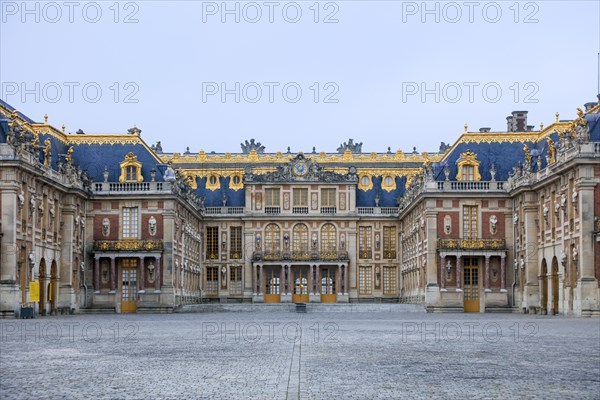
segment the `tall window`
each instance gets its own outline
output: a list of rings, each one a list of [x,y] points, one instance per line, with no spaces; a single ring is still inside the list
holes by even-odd
[[[383,226],[383,241],[384,259],[396,259],[396,226]]]
[[[231,266],[230,269],[230,273],[229,290],[230,294],[234,295],[238,295],[242,294],[242,266]]]
[[[368,259],[372,258],[372,226],[359,226],[359,258],[364,259]]]
[[[372,293],[372,266],[359,266],[359,295],[367,295]]]
[[[265,229],[265,252],[268,256],[269,254],[273,255],[278,255],[280,251],[280,229],[278,225],[274,224],[269,224]]]
[[[230,228],[230,259],[242,259],[242,226],[235,226]]]
[[[130,166],[126,167],[126,180],[129,181],[136,181],[137,179],[137,167],[133,166]]]
[[[465,181],[473,181],[474,179],[474,168],[476,168],[472,165],[463,165],[462,168],[462,180]]]
[[[295,258],[308,258],[309,254],[308,253],[309,246],[308,245],[308,227],[304,224],[296,224],[293,229],[292,234],[292,256]]]
[[[336,227],[332,224],[329,223],[324,225],[321,229],[321,252],[324,257],[333,257],[337,256],[336,251],[337,251],[336,246],[337,242],[336,237]]]
[[[208,266],[206,272],[206,290],[207,294],[217,294],[218,292],[218,267],[214,266]]]
[[[328,188],[324,189],[321,189],[321,206],[324,207],[335,207],[336,205],[336,189],[334,188]]]
[[[294,188],[293,191],[293,206],[296,207],[308,207],[308,189],[302,188]]]
[[[138,238],[138,226],[139,216],[137,207],[124,207],[123,210],[122,235],[123,239],[130,238]]]
[[[383,289],[384,295],[397,295],[397,271],[396,267],[390,266],[386,266],[383,270]]]
[[[463,235],[465,239],[476,239],[478,235],[478,206],[463,206]]]
[[[219,238],[218,234],[219,228],[217,227],[211,227],[207,227],[206,253],[207,259],[219,259]]]
[[[280,205],[280,189],[278,188],[273,188],[269,189],[265,189],[265,206],[268,207],[279,207]]]

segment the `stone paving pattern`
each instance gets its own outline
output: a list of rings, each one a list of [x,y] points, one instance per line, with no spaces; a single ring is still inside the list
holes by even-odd
[[[491,399],[495,398],[600,399],[600,320],[594,319],[506,314],[430,314],[374,312],[368,313],[331,313],[250,312],[246,313],[208,313],[153,315],[82,315],[38,318],[34,320],[0,320],[0,398],[5,399],[159,399],[381,399],[400,398],[413,399],[450,398]]]

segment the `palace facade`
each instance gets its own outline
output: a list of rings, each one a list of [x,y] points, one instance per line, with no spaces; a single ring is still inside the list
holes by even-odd
[[[164,153],[160,142],[149,146],[136,126],[121,134],[66,133],[47,122],[36,122],[0,100],[0,210],[1,216],[0,315],[15,316],[26,306],[43,315],[64,312],[169,312],[187,303],[398,302],[422,304],[428,311],[486,312],[518,312],[587,315],[600,315],[600,105],[588,102],[571,121],[558,119],[536,132],[527,122],[527,112],[517,111],[507,118],[506,132],[468,131],[468,126],[452,145],[441,144],[438,152],[406,152],[362,153],[362,143],[345,142],[334,152],[266,153],[264,146],[250,139],[238,153]]]

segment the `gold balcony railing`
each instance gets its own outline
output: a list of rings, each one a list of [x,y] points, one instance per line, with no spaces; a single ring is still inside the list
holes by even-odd
[[[503,239],[459,238],[454,239],[438,239],[438,249],[441,250],[506,250],[506,241]]]
[[[397,256],[397,254],[395,250],[385,251],[385,249],[383,253],[384,255],[383,259],[395,259]]]
[[[163,250],[163,244],[162,240],[149,240],[127,239],[121,240],[98,240],[94,241],[94,250],[97,251],[158,251]]]
[[[267,251],[263,252],[259,251],[255,251],[252,257],[254,261],[263,261],[261,260],[270,261],[289,260],[298,261],[311,260],[315,261],[322,260],[348,260],[348,253],[345,251],[317,251],[305,252]]]

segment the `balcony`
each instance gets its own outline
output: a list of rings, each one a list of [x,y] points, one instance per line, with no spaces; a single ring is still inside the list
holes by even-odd
[[[439,182],[435,182],[438,191],[461,191],[478,192],[503,191],[505,190],[504,186],[505,182],[501,181],[443,181]]]
[[[281,213],[281,208],[278,206],[268,206],[264,208],[265,214],[274,215],[276,215]]]
[[[94,191],[92,192],[96,195],[132,194],[145,193],[145,194],[160,193],[171,193],[171,183],[167,182],[98,182],[93,184]]]
[[[506,241],[503,239],[472,239],[458,238],[456,239],[438,239],[438,250],[506,250]]]
[[[205,215],[221,216],[232,215],[240,215],[244,214],[244,207],[206,207],[205,211]]]
[[[386,259],[396,259],[397,255],[397,252],[392,250],[393,251],[386,251],[384,250],[383,254],[383,258]]]
[[[163,244],[162,240],[149,240],[127,239],[121,240],[96,240],[93,245],[94,251],[163,251]]]
[[[398,207],[357,207],[357,213],[360,215],[367,215],[388,216],[397,216],[398,212]]]
[[[292,213],[295,214],[308,214],[309,212],[309,210],[307,206],[296,206],[292,208]]]
[[[322,215],[323,214],[336,214],[337,210],[337,208],[335,207],[321,207],[320,211]]]
[[[287,260],[296,261],[336,261],[338,260],[343,261],[348,260],[348,252],[344,251],[321,251],[299,252],[295,252],[267,251],[263,252],[259,251],[255,251],[252,257],[253,261],[289,261]]]

